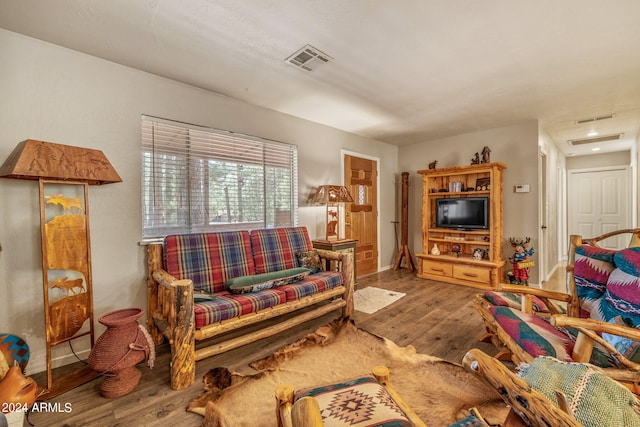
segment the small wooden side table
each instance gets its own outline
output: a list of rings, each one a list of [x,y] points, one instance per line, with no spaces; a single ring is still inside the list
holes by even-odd
[[[314,248],[317,249],[327,250],[339,252],[347,252],[352,254],[354,261],[353,276],[353,280],[355,285],[357,276],[356,271],[356,264],[355,260],[356,254],[356,248],[357,240],[351,239],[346,239],[342,240],[329,241],[325,240],[313,240],[312,243]],[[333,265],[329,268],[335,268]]]

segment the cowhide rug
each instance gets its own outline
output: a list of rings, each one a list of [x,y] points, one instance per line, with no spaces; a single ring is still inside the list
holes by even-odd
[[[275,388],[282,383],[292,383],[297,389],[326,384],[367,374],[377,365],[384,365],[390,368],[392,385],[429,427],[446,426],[465,417],[470,407],[477,407],[490,423],[502,422],[509,411],[498,394],[461,366],[432,356],[417,353],[413,346],[399,347],[391,341],[358,328],[350,322],[336,321],[283,348],[268,358],[249,364],[258,372],[247,376],[229,372],[226,368],[216,368],[205,374],[205,392],[188,405],[187,410],[205,416],[202,426],[239,427],[276,426],[275,409]]]

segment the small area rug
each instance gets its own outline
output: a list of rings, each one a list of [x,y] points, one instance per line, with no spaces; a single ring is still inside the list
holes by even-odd
[[[461,366],[432,356],[417,353],[413,346],[399,347],[391,341],[358,328],[350,321],[339,320],[323,327],[278,351],[269,357],[249,364],[258,372],[250,375],[233,374],[224,368],[215,368],[204,376],[205,392],[188,406],[187,410],[206,416],[202,425],[209,427],[276,427],[275,408],[275,389],[280,384],[290,383],[297,389],[326,384],[369,374],[372,368],[379,365],[385,365],[390,369],[392,385],[429,427],[446,426],[464,418],[471,407],[477,407],[489,422],[502,422],[509,411],[495,391]]]
[[[372,314],[400,299],[406,295],[405,293],[396,292],[375,287],[368,287],[354,291],[354,309],[367,314]]]

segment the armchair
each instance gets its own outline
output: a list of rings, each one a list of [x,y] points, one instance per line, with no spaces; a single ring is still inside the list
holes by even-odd
[[[480,295],[474,300],[476,308],[483,318],[488,335],[493,343],[501,347],[498,357],[504,359],[508,357],[516,364],[529,363],[538,356],[550,356],[566,362],[587,362],[600,367],[606,375],[622,383],[635,392],[640,392],[640,268],[640,229],[618,231],[593,238],[585,239],[577,235],[571,236],[567,269],[567,280],[568,294],[553,292],[522,286],[500,285],[499,291],[520,295],[522,301],[520,309],[502,305],[494,305]],[[566,314],[558,314],[553,307],[546,313],[535,312],[532,300],[536,297],[548,302],[557,301],[566,306]],[[625,234],[631,234],[629,247],[622,250],[611,250],[599,246],[603,240]]]
[[[587,364],[561,362],[549,357],[539,357],[526,366],[522,366],[518,375],[511,371],[502,363],[477,349],[472,349],[464,356],[462,364],[492,387],[496,389],[504,401],[511,407],[511,411],[503,425],[518,426],[522,425],[546,427],[550,426],[565,427],[616,425],[633,426],[640,425],[640,419],[638,415],[639,403],[635,395],[615,381],[602,374],[599,369]]]

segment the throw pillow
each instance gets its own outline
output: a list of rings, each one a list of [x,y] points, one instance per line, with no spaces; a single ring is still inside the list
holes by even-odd
[[[295,400],[308,396],[315,398],[319,405],[324,425],[346,425],[352,427],[383,426],[408,427],[412,425],[405,415],[383,386],[372,377],[365,377],[347,380],[339,383],[308,388],[296,392]]]
[[[476,407],[469,409],[469,415],[465,418],[455,423],[449,425],[449,427],[490,427],[486,420],[481,416]]]
[[[193,293],[194,301],[195,302],[200,302],[211,301],[215,299],[216,297],[215,295],[208,292],[204,290],[198,289],[194,289]]]
[[[587,364],[562,362],[550,357],[538,357],[529,364],[520,366],[520,376],[533,388],[541,393],[551,401],[557,404],[555,393],[556,389],[564,392],[568,399],[570,408],[576,419],[586,427],[594,427],[618,425],[623,426],[640,426],[640,419],[636,413],[640,408],[637,398],[627,389],[619,383],[600,372],[596,371]]]
[[[294,268],[256,275],[242,276],[230,279],[225,282],[225,287],[230,293],[237,294],[255,292],[297,282],[301,280],[311,273],[307,268]]]
[[[492,305],[505,306],[520,310],[522,309],[521,299],[521,295],[507,292],[485,291],[484,296]],[[532,305],[535,312],[549,313],[550,311],[546,304],[538,296],[532,295]]]
[[[640,343],[629,338],[628,338],[606,333],[602,333],[602,338],[608,343],[618,350],[626,358],[635,362],[640,362]],[[625,319],[621,316],[617,316],[608,322],[610,323],[630,327],[636,327],[627,319]]]
[[[298,262],[298,266],[301,267],[306,268],[310,270],[310,274],[314,274],[320,271],[324,271],[324,266],[316,249],[303,252],[298,252],[296,255]]]
[[[606,285],[610,275],[614,268],[614,256],[616,251],[585,244],[576,247],[575,254],[574,274],[576,282],[578,295],[581,300],[588,299],[596,299],[601,297],[605,290]]]

